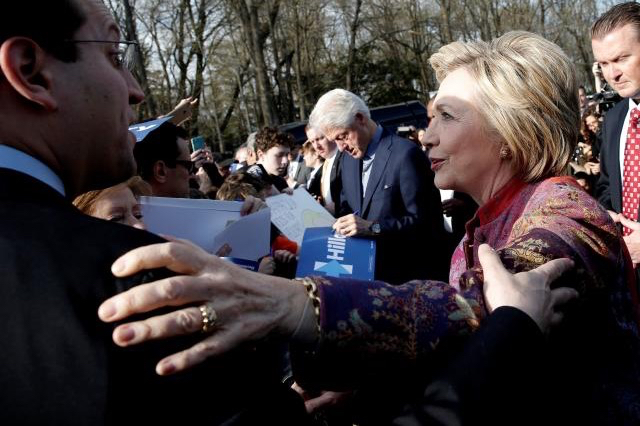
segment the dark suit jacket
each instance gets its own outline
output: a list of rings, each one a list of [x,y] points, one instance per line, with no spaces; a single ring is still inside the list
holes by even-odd
[[[124,349],[116,346],[111,339],[113,325],[102,323],[97,316],[98,305],[107,298],[142,282],[168,276],[167,271],[151,271],[126,279],[115,279],[110,272],[110,266],[117,257],[136,247],[164,241],[150,233],[86,216],[48,186],[26,175],[0,168],[0,327],[2,331],[2,347],[0,354],[0,424],[54,424],[77,425],[126,424],[258,424],[262,422],[298,424],[302,419],[300,401],[279,386],[279,373],[272,368],[274,356],[267,348],[245,349],[205,363],[187,372],[168,377],[155,375],[155,364],[163,357],[203,339],[199,334]]]
[[[319,197],[321,196],[321,188],[322,170],[321,166],[318,171],[314,175],[310,175],[310,179],[306,188],[309,193],[314,196]],[[312,171],[314,170],[310,169]]]
[[[601,132],[602,138],[602,142],[600,148],[600,176],[595,188],[595,197],[607,210],[611,210],[618,213],[622,213],[622,183],[619,156],[620,156],[620,138],[625,119],[629,111],[629,99],[625,98],[606,113]],[[640,292],[640,268],[636,268],[634,272],[636,277],[636,291]],[[621,230],[620,224],[618,224],[619,229]]]
[[[338,217],[355,212],[364,219],[379,222],[383,233],[377,240],[376,265],[376,279],[394,283],[400,283],[413,279],[440,279],[446,281],[449,261],[441,248],[444,243],[444,232],[441,203],[439,192],[433,184],[433,176],[424,153],[413,143],[384,130],[374,158],[366,193],[362,196],[361,173],[362,160],[357,160],[347,154],[342,157],[342,194]]]
[[[338,218],[338,211],[340,207],[341,203],[342,181],[341,167],[343,158],[346,154],[342,152],[338,151],[331,169],[330,182],[330,191],[333,203],[335,204],[335,210],[334,215]]]
[[[620,137],[625,118],[628,112],[629,103],[628,99],[624,99],[608,112],[605,117],[602,130],[602,142],[600,154],[600,176],[595,188],[595,196],[598,200],[606,209],[614,211],[618,213],[622,211],[622,190],[621,173],[619,160],[620,148]]]
[[[299,163],[296,172],[293,177],[294,181],[302,185],[306,185],[311,173],[312,169],[306,166],[304,160],[300,155],[299,159]]]

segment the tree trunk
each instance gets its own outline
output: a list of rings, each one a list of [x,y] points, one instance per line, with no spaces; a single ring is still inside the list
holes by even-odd
[[[138,44],[135,45],[135,59],[139,67],[135,71],[136,77],[140,83],[142,89],[146,96],[146,104],[149,116],[154,117],[159,115],[154,97],[149,85],[145,64],[145,59],[142,52],[137,34],[133,9],[129,0],[123,0],[123,5],[125,13],[126,36],[128,40],[134,41]]]
[[[295,46],[294,61],[294,69],[296,76],[296,84],[298,103],[299,119],[303,122],[306,118],[304,88],[302,80],[302,75],[301,56],[302,54],[300,36],[300,25],[297,2],[293,5],[294,23],[294,42]]]
[[[178,90],[177,97],[178,100],[188,96],[186,86],[188,69],[191,59],[191,53],[185,54],[185,47],[184,43],[185,39],[185,27],[186,23],[185,21],[187,9],[189,6],[189,0],[181,0],[178,10],[178,27],[176,37],[176,45],[174,54],[177,65],[179,69],[179,75],[177,89]]]
[[[354,16],[350,26],[350,37],[348,54],[347,65],[346,86],[346,90],[352,91],[354,80],[354,66],[356,50],[356,38],[359,25],[359,17],[362,4],[362,0],[357,0],[356,2]]]
[[[230,4],[239,17],[245,39],[249,48],[249,55],[254,66],[256,77],[256,88],[262,119],[262,124],[266,126],[278,125],[278,119],[277,114],[274,108],[274,99],[273,90],[268,75],[264,52],[264,42],[267,34],[261,28],[258,11],[259,5],[253,0],[247,0],[243,1],[231,0]],[[275,1],[271,16],[277,16],[279,5],[279,0]]]

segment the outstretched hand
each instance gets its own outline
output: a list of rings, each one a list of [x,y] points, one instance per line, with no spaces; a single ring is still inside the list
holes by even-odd
[[[487,306],[490,312],[501,306],[511,306],[519,309],[531,317],[538,325],[543,332],[547,332],[550,326],[555,325],[561,322],[563,315],[559,308],[566,303],[578,296],[578,291],[565,287],[550,290],[550,284],[564,273],[573,267],[573,262],[569,259],[554,259],[528,272],[512,274],[504,267],[497,253],[488,244],[484,244],[479,247],[478,254],[484,276],[484,293]]]
[[[191,117],[194,109],[198,102],[198,98],[188,97],[183,99],[175,106],[173,110],[165,115],[172,116],[170,120],[174,125],[180,125]]]
[[[628,250],[633,263],[635,268],[640,262],[640,223],[633,220],[627,219],[621,212],[618,216],[619,222],[625,227],[633,231],[628,235],[624,236],[623,238]]]
[[[162,375],[170,374],[189,368],[209,358],[229,351],[243,343],[258,340],[270,334],[291,335],[299,323],[308,296],[303,286],[281,278],[268,276],[247,271],[208,253],[187,241],[180,240],[136,248],[116,260],[112,266],[112,273],[119,277],[129,276],[144,270],[164,267],[181,275],[174,276],[134,287],[107,300],[99,308],[98,315],[105,322],[119,321],[133,315],[169,306],[177,307],[175,311],[118,326],[113,333],[113,341],[120,346],[129,346],[153,340],[203,331],[203,314],[197,304],[205,305],[215,312],[213,331],[203,336],[202,341],[178,353],[169,356],[157,363],[156,372]],[[312,334],[315,330],[311,322],[309,329]]]

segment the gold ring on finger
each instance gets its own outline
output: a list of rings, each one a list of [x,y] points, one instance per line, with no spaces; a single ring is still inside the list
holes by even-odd
[[[208,333],[212,332],[216,324],[217,320],[217,314],[211,302],[208,302],[198,307],[201,313],[202,319],[202,329],[201,327],[203,333]]]

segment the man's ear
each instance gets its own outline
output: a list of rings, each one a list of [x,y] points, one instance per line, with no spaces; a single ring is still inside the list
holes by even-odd
[[[365,124],[367,120],[367,119],[362,113],[358,112],[355,115],[355,122],[356,122],[361,125]]]
[[[167,179],[167,167],[163,160],[159,160],[154,163],[153,168],[153,178],[159,183],[165,183]]]
[[[262,150],[257,149],[256,152],[256,160],[261,160],[264,154]]]
[[[50,70],[46,67],[49,55],[36,43],[31,39],[23,37],[12,37],[3,42],[0,48],[0,70],[13,89],[26,99],[39,105],[45,109],[52,111],[57,109],[57,102],[51,93],[51,86],[52,78]]]

